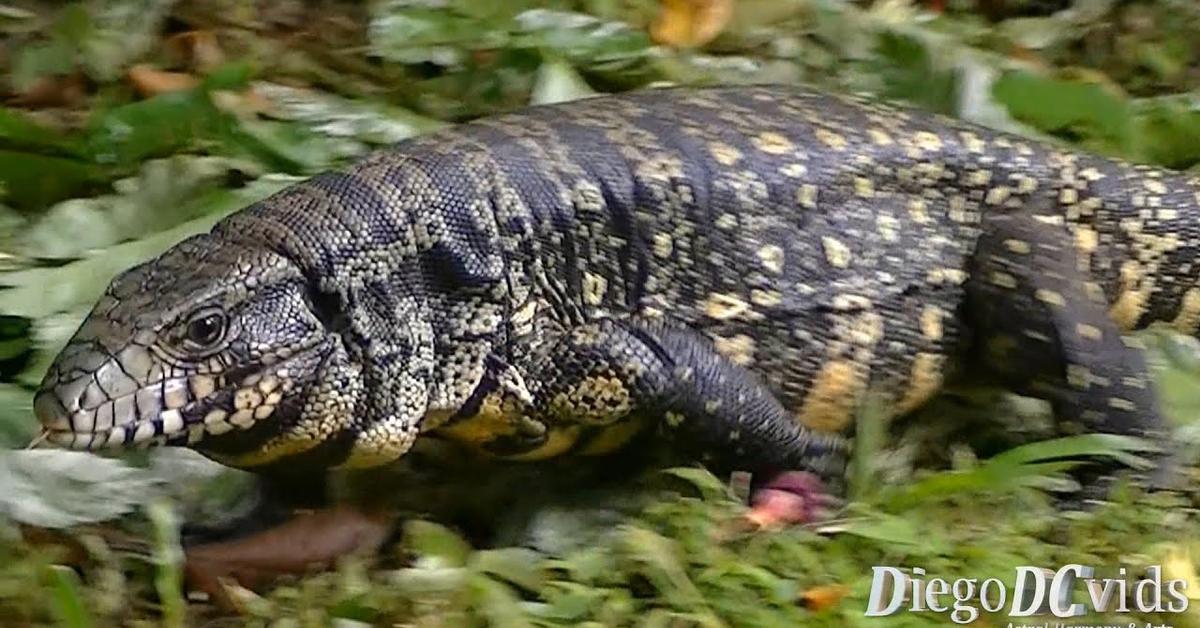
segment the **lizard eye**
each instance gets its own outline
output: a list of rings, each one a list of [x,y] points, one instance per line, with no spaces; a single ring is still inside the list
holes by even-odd
[[[189,320],[186,330],[186,340],[198,348],[208,348],[221,341],[225,334],[227,323],[225,315],[219,311],[205,310],[196,314]]]

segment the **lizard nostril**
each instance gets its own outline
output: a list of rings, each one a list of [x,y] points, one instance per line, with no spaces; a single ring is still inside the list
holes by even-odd
[[[48,390],[43,390],[35,396],[33,407],[37,419],[46,427],[57,430],[70,430],[71,427],[67,411],[54,393]]]

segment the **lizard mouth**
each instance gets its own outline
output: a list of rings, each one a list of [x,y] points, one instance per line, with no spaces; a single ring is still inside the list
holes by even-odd
[[[34,399],[34,411],[44,430],[39,438],[64,448],[87,451],[159,446],[190,446],[207,437],[250,428],[273,415],[291,384],[287,360],[267,367],[261,364],[217,374],[180,374],[177,369],[168,375],[149,377],[150,383],[140,385],[129,373],[124,361],[114,357],[108,359],[93,371],[80,374],[78,370],[53,369]],[[75,376],[68,379],[61,378],[64,372]]]

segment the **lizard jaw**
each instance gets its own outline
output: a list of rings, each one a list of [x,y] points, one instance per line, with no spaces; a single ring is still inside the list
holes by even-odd
[[[129,376],[118,357],[112,357],[94,370],[67,380],[49,376],[34,398],[34,412],[44,428],[40,439],[64,448],[86,451],[158,446],[193,446],[206,437],[247,430],[272,416],[292,383],[286,361],[267,366],[261,365],[249,374],[181,374],[140,385]],[[54,372],[80,372],[61,369]]]

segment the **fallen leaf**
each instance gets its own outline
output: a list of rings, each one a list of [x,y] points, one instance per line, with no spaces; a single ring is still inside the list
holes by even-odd
[[[28,88],[9,99],[9,104],[18,107],[31,108],[73,107],[81,104],[87,95],[88,89],[88,83],[85,76],[77,71],[69,74],[46,76],[39,78]]]
[[[679,48],[694,48],[702,46],[713,40],[729,23],[733,14],[734,0],[661,0],[659,15],[650,28],[651,39],[657,43]]]
[[[220,66],[225,60],[225,55],[214,32],[206,30],[193,30],[175,34],[168,38],[164,43],[169,52],[187,66],[201,73],[205,73]]]
[[[391,515],[364,512],[351,507],[338,507],[304,514],[280,525],[252,535],[228,541],[194,546],[186,550],[185,577],[190,586],[207,594],[220,605],[235,610],[240,602],[231,596],[231,590],[223,581],[227,579],[234,581],[240,586],[253,588],[267,583],[278,576],[303,573],[315,567],[328,568],[344,557],[359,552],[372,553],[385,541],[392,528]]]
[[[846,585],[835,584],[831,585],[822,585],[810,588],[801,593],[800,598],[805,607],[816,612],[820,612],[836,606],[849,593],[849,589]]]
[[[127,75],[135,90],[143,97],[149,97],[165,93],[184,91],[194,88],[199,85],[199,81],[195,76],[185,73],[165,71],[157,69],[145,64],[138,64],[129,69]]]

